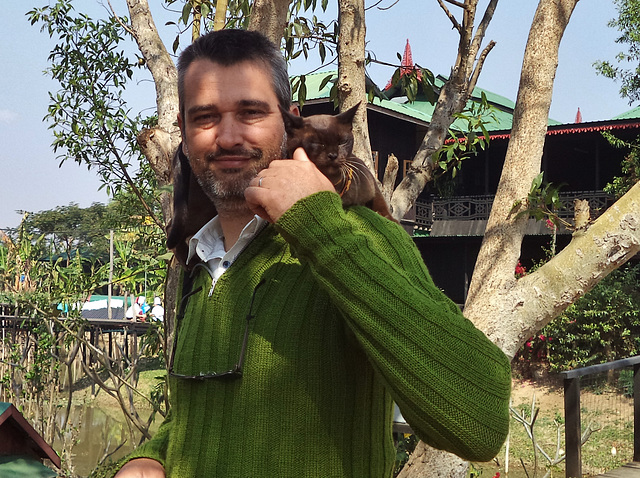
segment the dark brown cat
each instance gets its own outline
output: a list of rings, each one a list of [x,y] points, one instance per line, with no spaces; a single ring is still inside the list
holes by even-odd
[[[181,142],[173,158],[172,167],[173,199],[173,217],[167,227],[167,247],[174,252],[176,259],[185,267],[188,253],[188,239],[217,214],[215,207],[210,199],[204,192],[192,173],[188,158],[183,154]]]
[[[377,212],[381,215],[396,222],[392,215],[375,178],[363,161],[352,154],[354,139],[352,129],[353,118],[360,104],[338,115],[316,115],[304,118],[281,109],[287,135],[287,157],[291,158],[295,149],[302,147],[315,165],[334,184],[336,191],[340,194],[344,206],[357,205],[364,205]]]

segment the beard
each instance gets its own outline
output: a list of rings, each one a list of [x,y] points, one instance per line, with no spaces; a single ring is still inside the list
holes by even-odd
[[[208,169],[202,174],[195,177],[207,196],[212,200],[218,212],[233,211],[247,209],[244,194],[245,190],[260,171],[268,167],[271,161],[285,157],[286,151],[286,135],[285,135],[279,149],[265,150],[257,148],[239,148],[228,150],[220,148],[213,152],[206,154],[203,160],[206,164],[215,161],[220,157],[229,156],[237,156],[249,158],[249,165],[245,168],[231,168],[214,171]]]

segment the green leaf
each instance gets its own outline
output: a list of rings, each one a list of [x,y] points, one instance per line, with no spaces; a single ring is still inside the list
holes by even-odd
[[[539,190],[543,180],[544,172],[541,172],[536,176],[532,182],[532,183],[530,191],[533,192],[537,190]]]
[[[181,20],[184,25],[188,25],[192,9],[192,5],[190,1],[187,1],[182,9]]]
[[[319,86],[319,91],[322,91],[333,77],[332,75],[326,75],[322,80]]]

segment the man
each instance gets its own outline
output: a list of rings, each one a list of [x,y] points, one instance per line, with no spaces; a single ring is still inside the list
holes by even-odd
[[[189,265],[193,270],[183,285],[176,344],[169,363],[171,412],[153,439],[135,451],[117,477],[246,477],[390,477],[395,457],[391,432],[394,399],[417,434],[428,443],[472,460],[490,460],[499,450],[508,430],[508,401],[511,383],[509,362],[502,352],[460,314],[460,310],[435,287],[410,237],[396,224],[361,206],[344,209],[332,185],[298,149],[293,159],[280,160],[285,142],[284,126],[277,105],[292,111],[285,63],[277,49],[259,34],[225,29],[202,37],[182,53],[179,62],[180,125],[184,151],[195,176],[215,205],[219,215],[198,232],[190,242]]]

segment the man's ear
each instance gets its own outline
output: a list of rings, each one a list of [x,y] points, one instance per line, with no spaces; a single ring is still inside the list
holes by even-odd
[[[296,116],[300,116],[300,114],[298,106],[294,104],[292,104],[289,109],[289,112],[294,115]]]

